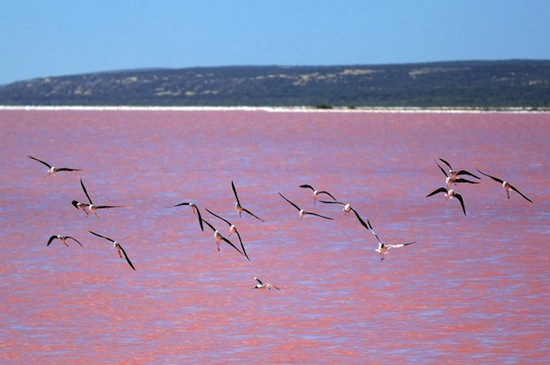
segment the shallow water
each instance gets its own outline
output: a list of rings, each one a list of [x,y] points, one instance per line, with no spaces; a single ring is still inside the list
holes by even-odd
[[[423,113],[219,111],[23,110],[0,110],[2,158],[0,172],[0,216],[2,252],[0,360],[15,364],[228,363],[248,364],[267,363],[369,363],[478,364],[549,363],[550,351],[549,207],[548,169],[550,114],[534,113]],[[513,192],[509,201],[499,184],[485,177],[479,184],[455,187],[463,195],[468,215],[464,216],[456,199],[443,203],[443,196],[424,197],[445,182],[433,158],[444,157],[457,169],[480,170],[507,179],[535,202],[531,204]],[[383,262],[375,252],[376,240],[352,215],[345,216],[339,205],[313,204],[312,193],[297,186],[308,183],[352,205],[364,219],[368,218],[383,242],[417,241],[414,245],[390,251]],[[190,207],[170,207],[184,201],[195,201],[206,219],[227,235],[227,225],[205,212],[210,209],[237,224],[251,262],[224,243],[219,253],[209,228],[202,233]],[[82,178],[95,204],[124,205],[89,217],[71,206],[71,200],[87,201],[78,181]],[[89,229],[120,241],[138,271],[133,271],[108,242],[88,233]],[[25,157],[29,154],[63,167],[83,168],[82,172],[63,172],[45,178],[46,167]],[[301,221],[296,210],[277,195],[278,191],[305,209],[333,217],[334,222],[308,216]],[[267,222],[235,213],[231,182],[235,182],[242,204]],[[56,241],[45,247],[51,234],[71,235],[83,242],[83,248],[69,241],[69,248]],[[279,286],[282,291],[253,290],[255,276]]]

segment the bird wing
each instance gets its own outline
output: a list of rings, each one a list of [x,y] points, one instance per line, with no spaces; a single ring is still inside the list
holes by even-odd
[[[361,224],[361,225],[370,230],[369,226],[367,224],[353,208],[352,210],[355,214],[358,220]]]
[[[243,255],[244,255],[230,240],[223,236],[221,236],[221,238],[223,241],[227,243],[231,246],[238,252]]]
[[[475,178],[480,179],[479,177],[472,173],[468,171],[464,170],[461,170],[457,172],[457,175],[466,175],[471,176]]]
[[[171,206],[174,207],[182,206],[184,205],[188,206],[192,203],[188,202],[184,202]]]
[[[441,192],[446,193],[447,193],[447,189],[443,187],[442,187],[440,188],[439,188],[428,194],[426,197],[429,197],[436,194]]]
[[[53,167],[47,163],[46,162],[34,157],[30,155],[26,156],[28,157],[43,164],[49,168]]]
[[[382,243],[373,228],[372,225],[368,219],[367,218],[367,223],[369,231],[374,235],[376,239],[379,244],[383,244]]]
[[[345,203],[334,200],[336,201],[333,201],[319,200],[319,202],[327,204],[334,204],[345,205]]]
[[[387,249],[394,248],[398,248],[410,245],[416,242],[417,241],[414,241],[405,243],[389,244],[385,244],[385,247],[389,248]]]
[[[197,205],[196,204],[194,206],[196,207],[197,217],[198,215],[199,224],[202,232],[203,230],[204,232],[203,222],[200,211]]]
[[[321,218],[330,220],[334,220],[334,218],[329,217],[325,216],[312,212],[306,212],[305,210],[304,214],[316,216]]]
[[[483,175],[484,175],[502,184],[504,181],[498,178],[485,173],[478,169],[476,170]]]
[[[455,193],[454,195],[459,201],[461,205],[464,215],[466,215],[466,212],[464,202],[462,196],[459,194]]]
[[[263,282],[259,279],[256,277],[255,276],[255,280],[261,285],[263,285]]]
[[[448,175],[446,171],[434,160],[434,161],[439,168],[446,177],[448,177]]]
[[[203,219],[202,218],[202,222],[206,223],[214,232],[216,230],[214,226],[207,221]]]
[[[236,200],[239,205],[241,205],[240,202],[235,186],[233,181],[231,181],[232,190],[233,190]]]
[[[517,189],[514,186],[510,185],[510,188],[515,191],[528,201],[532,203],[533,203],[532,200],[527,197]]]
[[[243,208],[243,211],[254,217],[259,220],[263,222],[265,222],[265,221],[256,215],[251,212],[247,209]]]
[[[71,239],[78,243],[82,248],[83,246],[78,240],[71,236],[68,236],[65,238],[70,239]]]
[[[48,246],[50,245],[53,240],[57,238],[57,235],[52,235],[49,239],[47,245]]]
[[[331,194],[327,191],[319,191],[318,194],[325,194],[329,196],[335,201],[336,201],[336,198]]]
[[[76,201],[77,200],[74,200],[70,203],[77,209],[79,209],[79,205],[85,206],[89,206],[89,204]]]
[[[184,206],[182,205],[191,206],[191,204],[193,204],[197,213],[198,218],[201,231],[204,231],[203,222],[200,211],[197,205],[193,203],[189,202],[183,202],[173,206],[173,207]]]
[[[466,183],[473,184],[477,184],[480,182],[476,182],[468,180],[462,178],[458,178],[453,182],[458,183]]]
[[[104,209],[117,208],[121,208],[125,206],[113,206],[105,205],[101,205],[99,206],[95,206],[95,209]]]
[[[134,271],[136,271],[135,267],[134,266],[130,260],[128,256],[122,246],[119,243],[119,247],[123,254],[127,262]]]
[[[239,232],[235,228],[235,232],[239,240],[242,250],[242,251],[246,258],[250,261],[250,259],[246,252],[244,245],[242,241],[242,239]]]
[[[80,179],[81,185],[81,186],[84,192],[88,199],[90,204],[94,204],[93,203],[87,191],[83,182],[82,178]]]
[[[227,223],[229,225],[233,224],[226,219],[214,213],[207,208],[205,208],[206,211],[212,215]]]
[[[105,236],[99,234],[92,231],[88,231],[92,234],[99,237],[103,238],[112,242],[116,242],[114,240]]]
[[[450,163],[445,160],[441,158],[438,159],[445,164],[445,166],[446,164],[451,171],[452,169],[452,165],[451,167]]]
[[[64,168],[64,167],[62,168],[58,168],[57,171],[81,171],[81,169],[68,168]]]
[[[281,194],[282,193],[278,192],[279,195],[289,203],[293,206],[299,211],[302,209],[300,208],[296,205],[296,204],[292,202]]]
[[[309,189],[313,191],[315,191],[315,190],[312,186],[307,184],[304,184],[299,186],[301,188],[305,188]]]

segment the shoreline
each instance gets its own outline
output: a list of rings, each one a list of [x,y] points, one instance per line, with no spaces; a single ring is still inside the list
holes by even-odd
[[[358,107],[354,108],[342,107],[322,108],[301,106],[303,107],[281,107],[259,106],[235,106],[231,107],[223,106],[48,106],[32,105],[22,106],[0,105],[0,111],[6,110],[51,111],[62,111],[66,110],[85,111],[255,111],[278,112],[310,112],[333,113],[540,113],[542,114],[550,112],[550,108],[516,107],[503,108],[455,107]]]

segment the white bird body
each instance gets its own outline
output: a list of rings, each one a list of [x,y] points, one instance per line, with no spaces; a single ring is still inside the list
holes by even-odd
[[[334,219],[326,216],[325,216],[312,212],[306,211],[288,199],[279,192],[278,194],[285,200],[294,207],[298,210],[300,218],[302,219],[307,215],[317,216],[318,217],[329,220],[333,220]]]
[[[259,220],[263,222],[265,222],[265,221],[256,215],[254,214],[249,210],[243,207],[242,206],[241,204],[233,181],[231,181],[231,185],[236,201],[234,205],[234,209],[238,212],[240,218],[242,214],[242,212],[244,212]]]
[[[120,243],[110,238],[99,234],[92,231],[88,231],[92,234],[98,237],[100,237],[112,242],[112,246],[117,250],[118,254],[121,259],[125,259],[126,261],[129,265],[134,271],[136,270],[134,266],[130,260],[124,249]]]
[[[451,189],[452,185],[457,186],[457,183],[461,183],[478,184],[478,181],[472,181],[459,177],[459,175],[468,175],[473,177],[477,179],[481,179],[479,177],[465,170],[460,170],[458,171],[453,169],[449,163],[445,160],[440,158],[440,162],[441,161],[448,166],[449,170],[445,171],[434,159],[434,161],[441,171],[446,177],[445,182],[446,188],[447,190]]]
[[[236,234],[239,240],[242,250],[242,252],[249,261],[250,259],[246,252],[241,236],[235,225],[226,219],[218,215],[211,211],[207,208],[204,208],[208,211],[207,212],[228,224],[229,226],[228,231],[228,235],[231,236],[232,234]]]
[[[185,202],[174,205],[173,207],[176,207],[185,205],[191,207],[193,214],[197,216],[199,221],[199,225],[201,229],[201,231],[204,231],[203,224],[203,222],[200,211],[198,207],[195,203],[191,202]]]
[[[256,277],[254,278],[257,282],[257,283],[254,288],[255,289],[265,289],[269,290],[273,289],[273,288],[277,290],[282,290],[275,285],[265,282],[262,281]]]
[[[331,194],[327,191],[319,191],[312,187],[312,186],[308,184],[304,184],[299,186],[300,188],[304,188],[309,189],[313,192],[313,200],[314,204],[315,204],[320,194],[324,194],[330,196],[335,202],[336,200],[336,198]]]
[[[206,225],[212,229],[214,238],[217,246],[217,250],[220,251],[220,246],[222,241],[228,244],[232,247],[238,252],[246,257],[250,260],[246,254],[242,252],[228,239],[221,234],[218,229],[213,226],[212,224],[207,221],[203,219],[203,221]],[[212,214],[214,213],[209,212]]]
[[[448,199],[452,199],[455,198],[459,201],[463,211],[464,215],[466,215],[465,205],[462,196],[454,191],[453,189],[448,189],[445,187],[441,187],[428,194],[426,197],[429,197],[436,194],[440,193],[444,193],[445,198],[442,204],[443,205],[445,204]]]
[[[380,260],[382,261],[384,260],[384,256],[389,253],[389,250],[393,248],[399,248],[410,245],[415,243],[417,241],[415,241],[404,243],[385,244],[381,241],[376,233],[373,228],[372,225],[368,219],[367,218],[367,222],[363,225],[374,235],[378,243],[378,248],[374,251],[380,254]]]
[[[532,203],[534,202],[526,196],[516,188],[508,182],[504,180],[490,175],[483,172],[478,169],[479,172],[484,175],[501,184],[502,188],[506,191],[507,197],[509,200],[510,198],[510,190],[512,190],[516,192],[520,195],[526,200]]]
[[[82,177],[80,180],[81,186],[85,194],[88,199],[89,203],[81,203],[77,201],[73,201],[72,203],[74,207],[80,210],[84,210],[88,216],[91,214],[95,214],[98,219],[100,215],[96,214],[98,209],[102,209],[121,208],[122,206],[100,205],[94,205],[89,195],[83,182]]]

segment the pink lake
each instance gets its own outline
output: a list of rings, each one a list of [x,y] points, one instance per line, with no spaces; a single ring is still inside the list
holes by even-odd
[[[471,113],[328,111],[218,110],[79,110],[1,109],[0,223],[2,228],[0,362],[8,364],[351,364],[546,364],[550,362],[550,206],[549,199],[550,113]],[[443,204],[443,194],[426,198],[428,193],[444,185],[444,176],[433,161],[442,156],[457,169],[480,170],[508,180],[534,202],[528,202],[513,191],[509,200],[500,185],[484,176],[477,185],[462,184],[455,188],[464,197],[466,216],[455,199]],[[368,218],[383,242],[417,241],[414,245],[392,250],[383,262],[375,251],[377,240],[353,215],[345,216],[339,205],[313,203],[312,192],[298,187],[307,183],[351,204],[364,219]],[[251,262],[224,243],[218,253],[211,229],[201,231],[190,207],[170,207],[185,201],[195,201],[204,217],[227,236],[228,225],[207,213],[205,207],[237,224]],[[70,204],[72,200],[87,201],[79,183],[82,178],[95,204],[123,205],[88,217]],[[120,241],[136,268],[134,272],[108,242],[88,233],[92,230]],[[58,166],[83,169],[45,178],[46,167],[26,157],[30,154]],[[235,213],[231,181],[235,182],[242,204],[266,222]],[[306,210],[333,217],[333,221],[307,216],[301,221],[296,210],[276,193],[280,192]],[[70,242],[67,248],[57,240],[46,247],[51,234],[72,235],[85,247]],[[274,284],[282,290],[254,290],[254,276]]]

